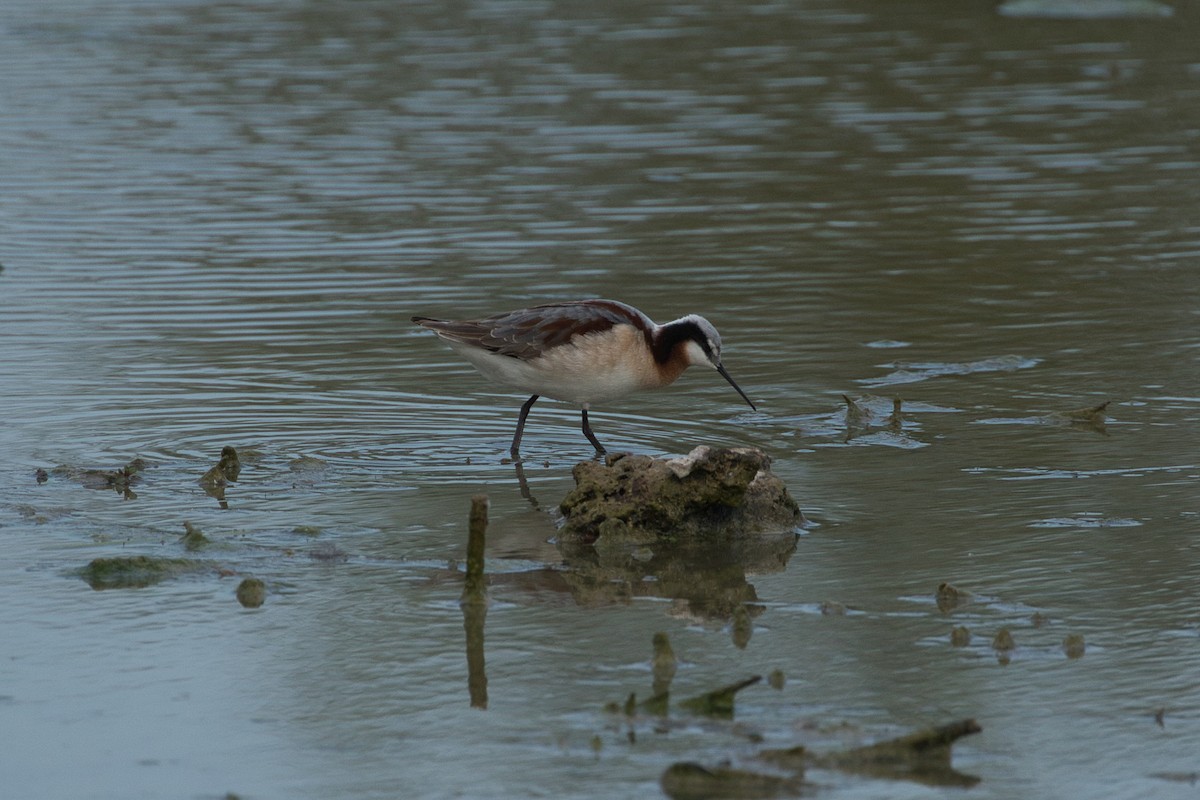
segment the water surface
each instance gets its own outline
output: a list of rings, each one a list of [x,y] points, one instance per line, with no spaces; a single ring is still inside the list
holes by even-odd
[[[182,2],[178,0],[9,1],[0,24],[0,258],[2,634],[0,771],[19,797],[654,797],[660,772],[675,760],[745,759],[757,745],[831,748],[970,716],[985,730],[956,747],[956,767],[982,779],[972,797],[1193,797],[1200,747],[1200,620],[1196,617],[1200,208],[1200,62],[1193,47],[1200,17],[1184,3],[1169,17],[1057,20],[999,16],[992,2],[902,4],[881,0],[732,4]],[[678,455],[699,444],[762,446],[813,523],[784,564],[743,575],[763,609],[746,649],[733,645],[727,620],[647,589],[621,601],[569,585],[577,565],[555,546],[553,522],[524,498],[505,452],[522,398],[488,385],[408,318],[414,314],[474,316],[550,299],[617,296],[661,320],[700,311],[723,331],[727,367],[761,408],[753,414],[717,375],[692,370],[674,388],[593,411],[592,426],[610,449]],[[746,690],[734,726],[680,719],[668,732],[616,722],[601,707],[649,689],[650,636],[661,629],[684,661],[673,689],[678,698],[780,668],[787,686]],[[470,708],[460,584],[445,566],[464,555],[468,498],[490,495],[489,570],[497,577],[486,621],[487,710]],[[185,519],[219,542],[201,555],[223,570],[142,589],[95,592],[71,572],[96,557],[138,553],[179,556]],[[523,443],[530,492],[549,508],[571,488],[570,466],[592,456],[573,408],[544,401],[533,410]],[[132,497],[34,473],[60,464],[113,470],[138,455],[151,465]],[[817,772],[810,776],[829,797],[931,797],[962,791]],[[222,505],[196,483],[226,444],[239,447],[247,464]],[[946,615],[933,602],[942,580],[975,592],[976,602]],[[242,610],[232,592],[247,573],[267,581],[266,605]],[[1106,425],[1074,425],[1057,415],[1107,402]],[[1007,625],[1019,646],[1002,666],[987,642]],[[875,419],[848,427],[843,394],[863,400]],[[1073,661],[1060,648],[1068,632],[1086,636],[1087,654]],[[971,647],[951,648],[948,632],[961,623],[976,633]],[[879,424],[898,395],[906,412],[899,429]],[[845,604],[848,615],[821,615],[822,602]]]

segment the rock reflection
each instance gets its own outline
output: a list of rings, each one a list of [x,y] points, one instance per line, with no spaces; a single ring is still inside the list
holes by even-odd
[[[673,599],[672,614],[703,622],[733,620],[738,612],[746,616],[741,628],[750,628],[749,618],[762,612],[755,587],[748,581],[748,575],[782,572],[796,547],[796,535],[789,531],[782,534],[749,536],[734,540],[656,545],[653,550],[606,549],[585,545],[560,545],[567,570],[553,572],[554,583],[571,594],[580,605],[595,606],[627,603],[634,598],[649,597]],[[746,643],[750,634],[743,633]]]
[[[561,534],[554,543],[562,563],[537,569],[487,575],[486,586],[540,602],[555,602],[554,598],[568,597],[580,607],[597,607],[629,603],[636,598],[672,599],[671,615],[703,622],[730,623],[733,640],[744,647],[752,633],[752,619],[764,611],[749,576],[783,572],[797,545],[796,525],[759,530],[753,523],[771,517],[761,506],[749,511],[750,529],[730,524],[729,514],[717,513],[718,528],[697,533],[699,516],[693,514],[687,519],[693,530],[668,537],[625,524],[617,532],[606,526],[605,533],[596,537]],[[748,497],[783,498],[783,516],[792,521],[804,521],[779,480],[757,468],[747,471],[739,485],[744,493],[747,481],[753,488]],[[533,499],[519,463],[514,463],[521,495],[542,510]],[[584,461],[584,470],[605,469],[602,465]],[[750,505],[766,503],[760,498],[745,501]]]

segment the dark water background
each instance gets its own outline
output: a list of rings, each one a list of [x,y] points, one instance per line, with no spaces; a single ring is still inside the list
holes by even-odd
[[[956,767],[983,779],[971,797],[1193,797],[1200,764],[1200,388],[1200,9],[1178,2],[1171,17],[1063,20],[1001,15],[984,0],[761,2],[183,2],[175,0],[7,0],[0,14],[0,642],[0,774],[13,797],[586,797],[655,797],[657,777],[672,760],[745,759],[757,745],[830,748],[969,716],[985,730],[956,747]],[[762,446],[813,522],[784,566],[747,575],[763,609],[746,649],[733,646],[727,623],[670,598],[599,602],[553,584],[544,567],[564,567],[550,520],[523,500],[505,452],[521,399],[489,386],[408,319],[413,314],[474,316],[551,299],[617,296],[661,320],[700,311],[723,331],[727,366],[762,409],[752,414],[717,376],[693,370],[670,390],[597,409],[592,425],[611,449],[680,454],[701,443]],[[684,662],[673,688],[678,698],[779,668],[787,686],[746,690],[734,725],[681,720],[667,734],[641,724],[636,743],[600,707],[649,690],[650,638],[666,630]],[[101,555],[180,555],[184,519],[219,542],[202,557],[268,583],[267,605],[252,613],[232,599],[236,576],[202,575],[138,590],[93,591],[70,571]],[[443,568],[463,555],[468,497],[491,496],[490,571],[506,577],[487,616],[488,711],[469,708],[460,585]],[[571,487],[570,466],[591,455],[572,408],[544,402],[532,414],[524,445],[532,493],[550,507]],[[133,499],[33,473],[59,465],[113,469],[137,455],[151,464]],[[956,797],[962,790],[815,773],[823,797]],[[224,509],[195,483],[228,444],[248,462]],[[907,411],[903,428],[846,429],[844,393],[885,414],[899,395]],[[941,580],[975,591],[977,602],[946,616],[933,603]],[[1072,426],[1051,415],[1107,402],[1106,426]],[[1006,625],[1019,646],[1002,666],[987,642]],[[1059,645],[1068,632],[1086,636],[1086,656],[1068,660]],[[977,633],[970,648],[952,649],[947,634],[960,623]],[[823,601],[850,607],[846,616],[821,615]]]

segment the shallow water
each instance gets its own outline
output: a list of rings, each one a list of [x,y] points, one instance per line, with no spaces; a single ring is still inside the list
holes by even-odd
[[[1181,3],[1170,18],[1054,20],[1000,17],[991,3],[824,0],[804,4],[360,3],[9,0],[0,23],[0,153],[5,191],[0,192],[0,451],[0,607],[0,770],[13,797],[655,797],[660,772],[675,760],[746,759],[757,746],[831,748],[970,716],[985,730],[955,746],[955,767],[982,779],[972,797],[1194,797],[1200,750],[1200,618],[1196,614],[1200,300],[1200,67],[1197,11]],[[785,563],[740,574],[763,608],[746,649],[733,646],[727,620],[704,615],[704,586],[686,601],[655,596],[653,581],[617,597],[570,583],[580,563],[555,547],[552,521],[524,498],[505,452],[522,398],[489,386],[408,318],[415,313],[473,316],[553,298],[618,296],[661,320],[700,311],[723,332],[726,366],[761,408],[751,413],[719,376],[692,370],[673,388],[594,411],[591,425],[610,449],[678,455],[701,443],[762,446],[812,522]],[[665,630],[682,660],[675,698],[781,668],[787,686],[743,691],[734,725],[679,718],[668,732],[614,721],[603,704],[649,693],[650,636]],[[445,566],[464,555],[468,499],[490,495],[489,568],[495,579],[485,632],[488,709],[470,707],[460,582]],[[523,444],[530,492],[549,508],[571,488],[570,466],[591,455],[574,409],[545,401],[534,408]],[[72,572],[100,555],[179,555],[185,519],[217,541],[200,555],[222,570],[135,590],[93,591]],[[131,498],[34,471],[60,465],[113,470],[137,455],[151,465]],[[815,771],[823,797],[927,797],[960,791]],[[222,505],[196,483],[228,444],[247,462]],[[933,600],[942,580],[976,593],[975,603],[943,615]],[[242,610],[233,590],[246,573],[267,581],[266,605]],[[1106,425],[1073,424],[1057,415],[1110,400]],[[1019,647],[1002,666],[987,643],[1007,625]],[[848,427],[843,394],[863,400],[873,419]],[[1086,636],[1087,654],[1071,661],[1059,647],[1068,632]],[[969,648],[951,648],[948,632],[963,623],[976,634]],[[881,424],[898,395],[906,412],[900,429]],[[822,602],[845,604],[847,615],[822,615]]]

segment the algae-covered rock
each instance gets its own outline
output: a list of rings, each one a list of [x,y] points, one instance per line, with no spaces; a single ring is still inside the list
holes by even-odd
[[[149,586],[171,577],[190,572],[195,572],[209,569],[208,565],[188,559],[162,558],[141,555],[137,556],[106,557],[93,559],[79,574],[93,589],[128,588],[139,588]]]
[[[594,541],[600,538],[635,543],[702,537],[728,536],[794,527],[801,519],[799,509],[780,480],[769,471],[770,461],[763,451],[752,448],[713,449],[702,445],[683,458],[666,460],[642,455],[619,454],[608,457],[603,464],[591,461],[578,464],[573,470],[576,486],[559,505],[565,520],[561,538],[577,541]]]

